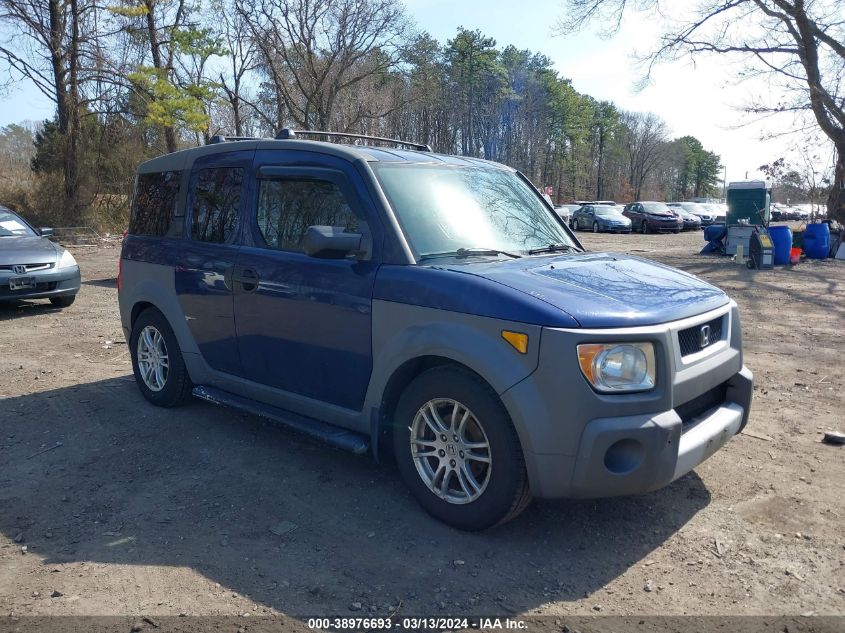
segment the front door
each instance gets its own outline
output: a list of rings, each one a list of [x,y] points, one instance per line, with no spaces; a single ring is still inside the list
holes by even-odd
[[[262,160],[260,151],[256,156],[254,206],[250,221],[251,244],[240,247],[234,277],[236,331],[245,378],[295,394],[353,410],[361,410],[372,368],[371,329],[372,295],[378,260],[377,222],[364,204],[364,192],[353,188],[351,173],[339,168],[285,166],[283,152],[275,151]],[[352,232],[364,234],[374,246],[366,262],[351,256],[341,259],[317,259],[302,252],[306,229],[313,225],[341,226]]]

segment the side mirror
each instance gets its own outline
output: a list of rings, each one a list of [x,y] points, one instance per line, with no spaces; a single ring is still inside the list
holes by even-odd
[[[347,233],[342,227],[322,226],[309,226],[306,232],[303,245],[304,252],[311,257],[331,259],[341,259],[350,254],[362,254],[364,241],[362,233]]]
[[[48,237],[53,236],[53,228],[46,227],[43,227],[39,228],[39,234],[42,236]]]

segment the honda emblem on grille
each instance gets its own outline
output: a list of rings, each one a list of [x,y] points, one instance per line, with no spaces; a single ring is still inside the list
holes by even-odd
[[[700,348],[705,348],[710,344],[711,328],[709,325],[703,325],[700,329],[699,336],[699,340]]]
[[[24,265],[14,265],[13,264],[12,269],[15,274],[25,274],[26,272],[26,266]]]

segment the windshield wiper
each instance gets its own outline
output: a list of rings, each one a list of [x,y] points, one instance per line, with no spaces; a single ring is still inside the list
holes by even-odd
[[[563,252],[567,252],[571,251],[580,252],[580,250],[571,245],[559,243],[557,244],[550,244],[546,246],[532,249],[528,251],[529,255],[544,253]]]
[[[497,249],[491,249],[479,247],[471,248],[459,248],[453,251],[438,252],[422,254],[419,258],[420,261],[427,259],[443,257],[452,257],[465,258],[471,256],[481,256],[504,255],[513,258],[518,258],[523,257],[519,254]]]

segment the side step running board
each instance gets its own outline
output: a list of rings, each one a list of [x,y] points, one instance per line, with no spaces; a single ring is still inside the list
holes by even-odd
[[[357,454],[365,454],[369,449],[369,438],[363,434],[335,426],[269,405],[253,401],[216,388],[204,386],[196,386],[192,392],[193,396],[209,402],[237,409],[278,422],[285,426],[341,449]]]

